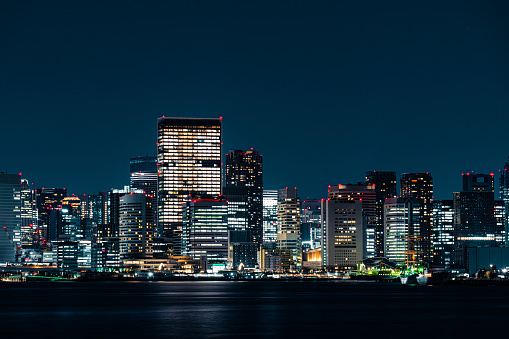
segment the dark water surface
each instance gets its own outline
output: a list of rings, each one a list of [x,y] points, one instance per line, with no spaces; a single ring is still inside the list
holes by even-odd
[[[509,287],[445,286],[404,286],[397,284],[388,284],[344,282],[273,281],[245,282],[224,281],[220,282],[50,282],[0,283],[0,338],[158,338],[268,336],[310,338],[317,337],[368,338],[509,338]]]

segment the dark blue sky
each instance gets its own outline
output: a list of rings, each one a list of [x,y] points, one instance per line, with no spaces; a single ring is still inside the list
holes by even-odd
[[[496,172],[509,156],[509,1],[414,2],[402,1],[160,1],[78,1],[74,2],[8,1],[0,3],[0,169],[21,173],[38,187],[66,187],[74,193],[92,193],[128,184],[130,156],[155,153],[157,116],[223,117],[223,149],[254,147],[264,155],[265,189],[298,186],[301,197],[325,197],[328,184],[362,181],[367,170],[394,170],[398,172],[431,172],[435,181],[435,198],[446,199],[461,188],[461,172]]]

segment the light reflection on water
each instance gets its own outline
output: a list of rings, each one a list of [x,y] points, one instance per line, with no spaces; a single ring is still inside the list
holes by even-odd
[[[233,282],[97,282],[91,283],[49,282],[0,285],[0,322],[3,335],[19,336],[21,329],[45,329],[35,332],[38,338],[71,337],[102,337],[132,337],[136,336],[157,338],[176,337],[272,336],[287,337],[344,336],[367,337],[363,334],[393,330],[401,333],[412,333],[415,338],[424,333],[436,338],[482,335],[489,325],[491,335],[504,333],[503,328],[509,319],[509,290],[504,287],[436,286],[413,287],[390,284],[365,284],[317,282]]]

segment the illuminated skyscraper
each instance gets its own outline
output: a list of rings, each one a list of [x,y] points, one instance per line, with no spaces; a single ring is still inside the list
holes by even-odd
[[[69,239],[72,241],[76,241],[83,240],[84,234],[81,223],[82,217],[82,208],[81,201],[78,197],[73,196],[67,197],[62,200],[61,208],[58,208],[59,212],[58,228],[57,232],[59,240],[61,238]]]
[[[287,270],[292,268],[296,269],[300,269],[302,264],[302,245],[300,227],[300,200],[297,195],[297,189],[295,188],[278,189],[277,220],[277,239],[276,237],[277,248],[281,256],[281,265],[283,269]]]
[[[0,263],[13,262],[15,261],[20,253],[21,239],[21,202],[20,198],[21,192],[21,174],[9,174],[0,172]]]
[[[505,243],[507,247],[509,244],[509,161],[506,162],[502,171],[501,170],[500,185],[500,190],[501,198],[505,205]]]
[[[263,193],[263,243],[269,246],[276,243],[277,233],[277,214],[278,190],[264,190]]]
[[[202,268],[209,270],[218,265],[224,269],[228,258],[228,236],[227,213],[227,204],[225,199],[220,196],[209,196],[205,195],[194,198],[190,198],[184,205],[183,213],[182,246],[182,255],[191,256],[196,260],[202,261]]]
[[[400,189],[402,198],[415,198],[419,201],[420,214],[420,220],[419,225],[420,229],[418,233],[420,238],[415,240],[420,243],[418,247],[422,255],[419,255],[424,264],[429,264],[432,259],[432,248],[433,210],[433,177],[428,173],[406,173],[401,175],[401,184]]]
[[[136,189],[144,191],[147,196],[152,197],[154,214],[154,222],[157,223],[157,216],[156,218],[157,210],[157,156],[141,156],[130,159],[130,185],[131,189]]]
[[[364,228],[363,232],[356,233],[364,237],[363,241],[357,243],[363,245],[362,253],[360,254],[362,258],[371,258],[375,257],[375,241],[376,219],[376,203],[375,186],[362,183],[356,184],[336,185],[328,187],[328,198],[339,202],[360,201],[362,205],[362,211],[363,221],[362,225]]]
[[[455,256],[455,263],[461,265],[466,265],[467,261],[466,254],[466,248],[470,246],[499,246],[504,244],[505,232],[505,225],[498,223],[495,214],[494,174],[481,174],[467,173],[462,175],[463,187],[463,191],[459,192],[454,192],[455,224],[455,243],[456,247]]]
[[[36,199],[36,207],[38,211],[38,219],[37,228],[39,240],[43,241],[42,240],[51,238],[56,239],[57,235],[55,234],[50,234],[50,214],[52,208],[59,208],[62,204],[63,198],[67,197],[67,190],[64,188],[45,188],[35,189]]]
[[[263,168],[262,157],[257,151],[251,150],[245,152],[241,150],[231,150],[226,156],[226,163],[225,178],[226,190],[225,195],[229,202],[236,203],[243,203],[243,205],[237,204],[237,210],[241,207],[246,207],[247,229],[250,230],[253,237],[253,241],[260,244],[263,242]],[[240,189],[245,191],[239,195],[236,191]],[[244,195],[245,201],[237,198]],[[236,211],[238,215],[241,211]]]
[[[308,199],[301,203],[301,229],[303,248],[304,250],[308,250],[315,249],[321,246],[321,200],[312,200]]]
[[[343,270],[356,268],[358,262],[363,260],[363,255],[365,251],[365,232],[366,228],[364,224],[365,218],[363,215],[363,200],[359,199],[337,199],[328,198],[321,201],[322,218],[323,222],[322,229],[323,234],[322,239],[322,254],[323,266],[327,269],[339,269]]]
[[[163,236],[174,238],[174,242],[179,242],[178,235],[182,228],[182,212],[183,204],[191,197],[198,195],[221,195],[221,173],[221,118],[213,119],[191,118],[175,118],[163,117],[158,119],[158,200],[158,226]]]
[[[383,215],[385,199],[397,197],[397,192],[396,185],[397,181],[395,172],[389,171],[370,171],[366,173],[366,178],[365,180],[366,184],[374,186],[375,196],[376,221],[375,234],[375,257],[383,257],[384,240],[383,238],[384,232]]]
[[[22,178],[21,183],[21,243],[22,247],[31,247],[33,244],[34,222],[33,218],[34,210],[34,205],[33,192],[30,188],[27,180]]]
[[[152,244],[154,224],[152,202],[152,198],[142,193],[130,194],[123,195],[120,199],[119,216],[119,234],[120,258],[124,260],[142,258],[147,258],[152,256]]]
[[[454,262],[454,245],[455,241],[454,230],[454,200],[441,200],[433,202],[433,237],[432,241],[433,245],[433,263],[439,265],[449,268]]]
[[[387,259],[401,264],[406,263],[410,265],[422,262],[421,238],[420,215],[421,211],[418,199],[414,198],[389,198],[385,200],[384,209],[384,222],[385,226],[384,233],[384,252]]]

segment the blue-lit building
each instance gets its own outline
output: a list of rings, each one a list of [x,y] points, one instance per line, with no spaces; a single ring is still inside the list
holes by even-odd
[[[121,259],[124,260],[152,257],[152,243],[154,228],[154,220],[153,213],[152,198],[142,193],[135,194],[126,194],[120,198],[119,219],[119,233],[120,255]]]
[[[509,245],[509,161],[504,164],[504,168],[501,172],[500,181],[500,192],[501,198],[504,203],[505,207],[505,246]]]
[[[9,174],[0,172],[0,263],[15,262],[20,254],[21,248],[21,174]]]
[[[277,214],[278,192],[277,190],[264,190],[263,193],[263,242],[266,246],[274,248],[276,243],[277,233]]]
[[[455,263],[462,266],[466,266],[466,248],[480,246],[502,246],[505,242],[505,225],[497,221],[495,214],[494,174],[481,174],[467,173],[462,175],[463,185],[463,191],[454,193],[455,222]]]
[[[228,219],[235,218],[235,224],[229,226],[232,229],[242,229],[243,223],[247,224],[245,229],[250,230],[254,242],[262,245],[263,239],[263,168],[262,155],[252,149],[247,151],[239,150],[231,150],[226,156],[225,179],[225,186],[226,190],[223,193],[228,201],[234,209],[234,216]]]
[[[422,242],[423,238],[421,234],[420,219],[421,210],[419,202],[416,198],[389,198],[385,200],[384,209],[384,222],[385,226],[384,235],[384,248],[385,258],[399,264],[419,264],[423,262]]]
[[[455,243],[454,220],[454,200],[439,200],[433,202],[433,236],[432,240],[433,250],[433,265],[444,266],[449,269],[454,262],[454,249]]]
[[[183,219],[182,234],[182,255],[191,257],[195,260],[200,260],[201,264],[202,270],[210,271],[216,268],[226,268],[228,257],[228,227],[227,220],[228,212],[226,199],[221,196],[202,196],[200,197],[191,198],[183,205],[182,221]]]

